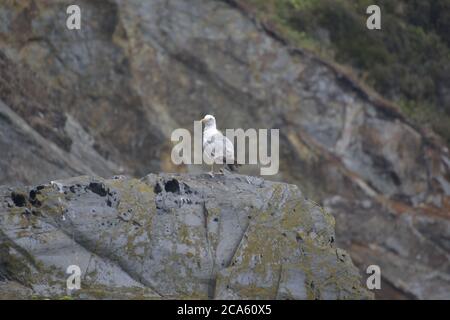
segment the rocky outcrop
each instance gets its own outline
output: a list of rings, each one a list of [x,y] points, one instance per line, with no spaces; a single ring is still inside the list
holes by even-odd
[[[337,219],[336,230],[341,245],[348,249],[363,272],[371,264],[380,265],[383,279],[381,298],[447,298],[450,291],[450,221],[450,158],[448,150],[433,133],[411,124],[390,104],[361,86],[338,67],[299,48],[293,48],[265,24],[257,21],[235,1],[183,0],[77,1],[82,8],[83,22],[81,31],[69,31],[65,26],[65,10],[69,2],[1,2],[0,7],[0,119],[0,184],[35,184],[81,174],[109,176],[119,173],[141,176],[148,172],[199,171],[193,167],[175,167],[170,160],[170,132],[179,127],[192,128],[192,121],[208,113],[215,115],[221,128],[280,128],[280,174],[271,178],[299,185],[305,194],[326,206]],[[249,167],[245,173],[256,173]]]
[[[347,253],[335,246],[334,221],[333,217],[311,201],[305,200],[297,186],[271,182],[258,178],[241,175],[228,174],[211,177],[207,174],[197,175],[151,174],[139,180],[120,176],[107,180],[95,177],[83,176],[32,187],[0,188],[0,298],[54,298],[70,296],[77,298],[142,298],[161,299],[174,298],[265,299],[362,299],[371,297],[371,293],[362,288],[358,272]],[[65,270],[71,265],[78,265],[82,271],[81,290],[67,291]]]

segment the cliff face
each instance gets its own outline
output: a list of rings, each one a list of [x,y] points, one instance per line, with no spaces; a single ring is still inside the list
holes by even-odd
[[[0,151],[0,184],[35,184],[81,174],[108,176],[119,173],[141,176],[149,172],[195,170],[188,167],[175,167],[170,160],[170,132],[179,127],[192,128],[192,121],[208,113],[215,114],[221,128],[280,128],[280,174],[273,178],[299,185],[306,194],[323,203],[337,219],[336,229],[338,242],[349,250],[356,264],[363,270],[370,264],[380,265],[383,279],[381,297],[447,298],[450,291],[449,235],[450,189],[450,159],[448,151],[433,134],[408,123],[392,105],[365,89],[335,66],[297,48],[292,48],[265,25],[261,25],[231,1],[194,0],[188,3],[182,0],[118,1],[79,1],[82,11],[82,31],[68,31],[65,26],[65,10],[70,1],[47,2],[41,1],[5,2],[0,5]]]
[[[78,265],[82,271],[81,289],[72,294],[79,298],[183,298],[256,299],[359,299],[370,298],[371,294],[361,287],[359,274],[345,251],[335,247],[334,218],[310,201],[305,200],[297,186],[271,182],[258,178],[240,175],[176,175],[162,174],[147,176],[140,180],[120,176],[107,180],[85,176],[28,188],[1,188],[0,193],[0,298],[17,297],[62,297],[66,295],[67,266]]]

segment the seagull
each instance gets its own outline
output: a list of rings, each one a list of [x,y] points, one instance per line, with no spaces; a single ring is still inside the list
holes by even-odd
[[[204,124],[203,135],[203,148],[204,152],[209,159],[214,161],[213,162],[209,173],[212,177],[214,174],[214,163],[222,163],[232,171],[235,171],[237,166],[235,162],[234,153],[234,148],[232,142],[218,130],[217,131],[215,117],[211,115],[207,115],[200,121]]]

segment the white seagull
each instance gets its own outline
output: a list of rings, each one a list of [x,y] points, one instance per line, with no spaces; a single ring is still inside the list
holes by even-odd
[[[203,135],[203,151],[209,159],[213,161],[210,174],[213,175],[214,173],[214,163],[224,164],[224,166],[228,167],[231,171],[235,171],[237,166],[235,162],[234,153],[234,148],[232,142],[225,136],[216,128],[216,121],[213,115],[207,115],[200,121],[204,124]]]

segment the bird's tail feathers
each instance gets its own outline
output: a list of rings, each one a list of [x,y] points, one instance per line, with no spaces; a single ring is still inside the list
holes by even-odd
[[[233,161],[235,162],[230,164],[226,163],[225,166],[225,168],[232,172],[237,172],[239,167],[243,166],[241,165],[243,164],[238,164],[237,161]]]

